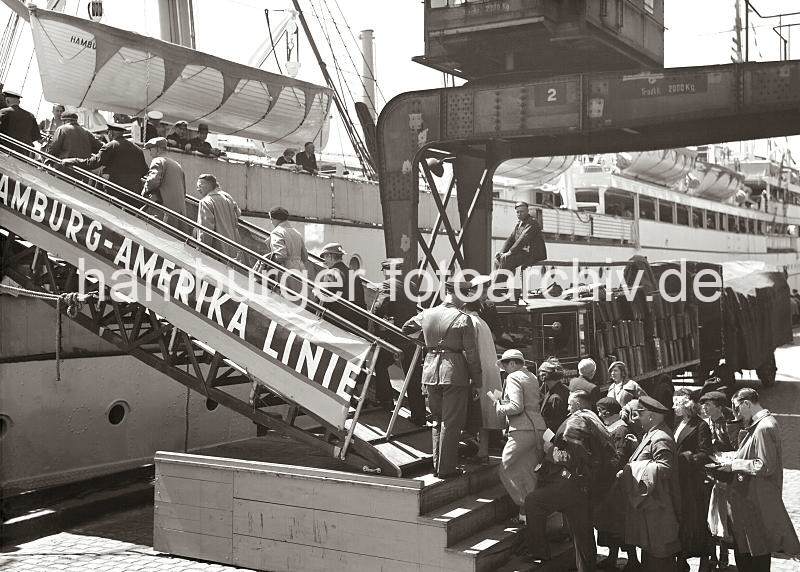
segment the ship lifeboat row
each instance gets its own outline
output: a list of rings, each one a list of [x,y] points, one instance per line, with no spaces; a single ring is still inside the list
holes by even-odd
[[[617,153],[617,166],[624,175],[661,185],[672,186],[684,179],[694,170],[697,160],[697,152],[686,148],[630,153]]]

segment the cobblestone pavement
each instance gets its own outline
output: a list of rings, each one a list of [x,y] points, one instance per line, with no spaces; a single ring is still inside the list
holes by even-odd
[[[0,552],[0,570],[7,572],[223,572],[244,569],[159,554],[152,549],[153,507],[149,506],[105,516],[85,525],[43,538]],[[796,529],[800,532],[800,332],[795,336],[795,345],[779,349],[776,354],[779,384],[762,393],[764,405],[777,416],[783,438],[784,484],[783,497]],[[775,557],[772,566],[773,572],[800,572],[800,562]],[[690,560],[692,572],[697,572],[698,560]],[[746,375],[744,383],[750,385]]]

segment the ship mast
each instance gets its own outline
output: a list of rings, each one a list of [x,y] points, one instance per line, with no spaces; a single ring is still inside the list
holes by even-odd
[[[302,26],[325,80],[327,85],[333,90],[333,99],[344,125],[351,143],[366,176],[371,179],[376,179],[376,171],[374,161],[361,137],[357,131],[344,102],[332,79],[316,44],[298,0],[291,0],[297,12]]]

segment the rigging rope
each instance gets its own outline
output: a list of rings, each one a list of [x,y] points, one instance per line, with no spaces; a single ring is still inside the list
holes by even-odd
[[[5,290],[10,292],[15,295],[56,302],[57,325],[56,332],[56,381],[61,381],[61,361],[62,339],[62,321],[63,317],[62,308],[66,308],[65,312],[70,318],[75,319],[78,315],[85,301],[95,296],[95,294],[81,294],[76,292],[57,294],[32,290],[0,283],[0,290]]]

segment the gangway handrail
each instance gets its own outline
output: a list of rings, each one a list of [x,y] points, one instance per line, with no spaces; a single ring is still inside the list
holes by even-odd
[[[74,166],[70,166],[81,174],[110,189],[139,201],[145,205],[155,207],[158,211],[189,223],[194,229],[198,229],[229,245],[254,257],[273,269],[284,272],[288,272],[286,268],[256,252],[200,225],[195,221],[145,197],[108,180],[93,172]],[[395,324],[379,317],[335,292],[310,280],[304,276],[294,274],[295,278],[305,285],[321,291],[330,297],[335,297],[337,303],[352,311],[359,316],[393,334],[408,343],[423,346],[423,341],[408,336]],[[63,166],[62,159],[0,133],[0,141],[11,142],[14,146],[25,149],[43,156]],[[255,231],[269,236],[270,232],[240,218],[239,224],[251,232]],[[322,307],[322,311],[335,316],[350,327],[361,328]],[[200,204],[198,199],[187,194],[186,198],[194,204]],[[35,159],[19,154],[29,162],[38,163]],[[294,292],[305,300],[314,302],[298,292]],[[398,355],[403,355],[392,343],[396,350],[389,350]],[[322,264],[322,258],[308,254]],[[69,175],[63,171],[55,170],[60,174]],[[133,212],[138,217],[139,209]],[[163,227],[163,221],[156,218]],[[278,287],[278,282],[270,279]],[[93,192],[92,187],[87,187]]]
[[[201,229],[216,239],[258,259],[263,260],[285,271],[280,265],[262,257],[254,251],[233,241],[162,205],[82,169],[77,169],[80,174],[90,175],[93,180],[101,179],[106,186],[114,191],[141,203],[143,207],[136,208],[129,203],[93,187],[87,183],[32,157],[18,151],[14,147],[26,149],[33,153],[47,156],[63,166],[60,159],[25,144],[0,132],[0,146],[5,152],[22,161],[42,169],[59,179],[64,180],[140,219],[158,227],[163,231],[197,247],[201,252],[205,251],[231,267],[238,268],[246,275],[253,271],[249,266],[202,242],[191,234],[185,233],[165,222],[158,217],[141,209],[145,206],[151,207],[160,212],[171,216],[196,229]],[[378,345],[397,356],[404,355],[401,349],[333,312],[316,301],[300,293],[295,294],[322,315],[330,316],[341,325],[368,340]],[[280,287],[280,283],[268,276],[261,275],[271,286]],[[314,285],[327,294],[337,295],[337,302],[346,301],[337,294]],[[11,142],[13,147],[6,146],[2,142]]]

